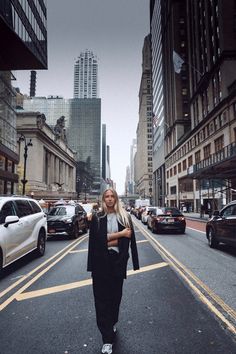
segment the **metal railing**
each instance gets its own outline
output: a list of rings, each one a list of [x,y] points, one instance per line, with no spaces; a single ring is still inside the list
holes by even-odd
[[[219,163],[227,160],[235,156],[236,156],[236,144],[235,142],[228,145],[222,149],[212,154],[207,158],[192,166],[192,169],[189,169],[189,174],[198,172],[202,169],[208,168]]]

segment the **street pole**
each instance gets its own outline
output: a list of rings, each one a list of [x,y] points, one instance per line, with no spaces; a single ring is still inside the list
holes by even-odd
[[[24,141],[25,146],[24,147],[24,166],[23,179],[21,181],[23,186],[22,191],[22,195],[25,195],[25,186],[28,181],[26,178],[26,170],[27,162],[28,152],[28,148],[29,146],[33,146],[32,141],[32,139],[31,138],[27,144],[26,138],[24,134],[21,134],[21,135],[18,141],[20,141],[18,142]]]

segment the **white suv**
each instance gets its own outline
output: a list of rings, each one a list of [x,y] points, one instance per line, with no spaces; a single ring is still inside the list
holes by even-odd
[[[30,198],[17,196],[0,196],[0,270],[6,266],[34,250],[38,256],[43,256],[45,251],[45,247],[47,235],[47,222],[45,214],[36,200]]]

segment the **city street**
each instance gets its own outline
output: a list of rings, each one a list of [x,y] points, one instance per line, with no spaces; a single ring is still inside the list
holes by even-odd
[[[205,235],[205,223],[188,219],[186,234],[153,234],[137,219],[133,218],[137,238],[141,269],[133,273],[129,262],[128,277],[125,281],[116,343],[114,347],[114,353],[149,354],[177,353],[185,354],[224,353],[236,353],[236,310],[235,287],[236,282],[235,263],[236,252],[229,248],[223,246],[216,250],[209,249]],[[86,272],[87,248],[87,234],[78,239],[72,240],[57,237],[48,239],[45,257],[38,259],[28,256],[4,270],[0,283],[0,310],[1,322],[0,327],[1,339],[0,354],[86,353],[91,354],[99,353],[102,345],[101,337],[96,325],[90,274]]]

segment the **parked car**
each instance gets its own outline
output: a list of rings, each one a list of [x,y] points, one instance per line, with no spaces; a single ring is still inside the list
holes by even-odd
[[[185,233],[186,225],[186,221],[184,216],[178,208],[174,207],[161,207],[156,215],[151,215],[150,227],[153,233],[161,233],[166,231],[171,232],[176,232]]]
[[[87,220],[87,216],[86,212],[82,206],[78,204],[67,204],[63,205],[53,206],[48,213],[47,216],[48,234],[51,235],[61,234],[64,235],[66,234],[73,238],[78,238],[81,233],[86,233],[88,228]]]
[[[37,201],[31,198],[14,196],[0,196],[0,270],[10,264],[34,250],[37,256],[43,256],[45,252],[45,247],[47,235],[47,223],[45,214]]]
[[[206,225],[206,235],[208,243],[211,248],[216,248],[219,243],[230,244],[228,245],[236,246],[236,199],[228,204],[220,211],[214,211],[213,215]]]
[[[149,212],[148,210],[147,223],[147,228],[152,230],[153,233],[154,231],[153,227],[154,223],[154,219],[158,216],[162,214],[162,211],[160,207],[152,207],[152,208]]]
[[[87,225],[89,229],[90,226],[93,213],[97,212],[98,210],[99,212],[99,207],[97,203],[80,203],[80,204],[85,210],[87,214]]]
[[[144,211],[143,211],[141,216],[141,220],[143,224],[147,224],[148,214],[149,216],[150,212],[155,210],[155,207],[151,206],[146,206],[145,208],[144,206]]]

